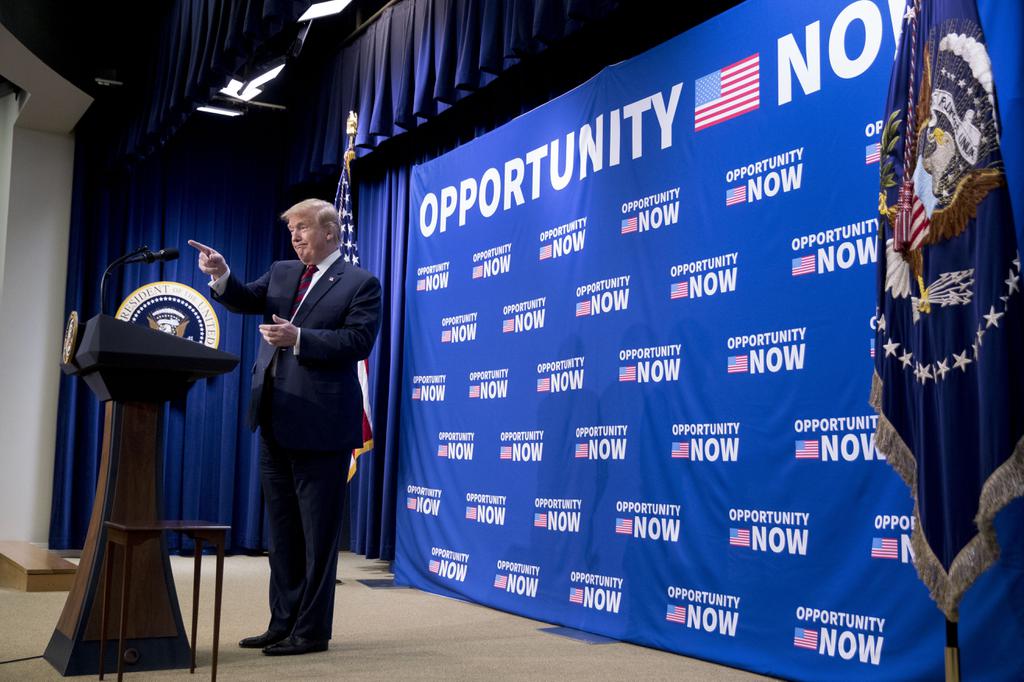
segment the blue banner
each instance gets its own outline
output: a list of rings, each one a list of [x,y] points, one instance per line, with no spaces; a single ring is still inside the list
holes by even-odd
[[[801,679],[936,678],[942,674],[943,620],[911,566],[912,500],[873,442],[878,419],[868,402],[875,346],[879,162],[885,98],[903,19],[899,2],[837,0],[815,3],[752,0],[644,54],[604,70],[585,85],[414,171],[411,194],[396,572],[399,582],[555,623],[761,672]]]

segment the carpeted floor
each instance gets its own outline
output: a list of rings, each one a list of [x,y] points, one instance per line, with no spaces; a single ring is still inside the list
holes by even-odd
[[[222,679],[269,680],[316,680],[339,679],[374,680],[566,680],[749,680],[766,679],[745,672],[652,649],[617,642],[594,645],[537,631],[546,624],[495,610],[410,589],[369,589],[357,580],[391,578],[387,564],[343,553],[338,573],[345,583],[338,587],[334,635],[328,652],[281,659],[263,656],[258,650],[242,650],[235,645],[240,638],[262,632],[267,622],[266,589],[269,570],[266,558],[231,557],[227,559],[218,674]],[[60,614],[67,593],[25,593],[0,588],[0,661],[41,656]],[[212,608],[214,560],[204,560],[196,678],[185,670],[134,674],[137,679],[195,679],[208,676],[212,643]],[[0,664],[0,680],[54,680],[62,678],[41,657],[30,660]],[[174,556],[171,561],[185,624],[191,623],[192,559]]]

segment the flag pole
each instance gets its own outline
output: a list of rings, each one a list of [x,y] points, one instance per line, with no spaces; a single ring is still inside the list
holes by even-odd
[[[946,626],[945,670],[945,678],[946,682],[960,682],[959,656],[958,635],[958,623],[947,618],[945,622]]]
[[[348,143],[347,148],[344,154],[344,161],[347,172],[351,175],[350,162],[356,157],[355,146],[354,142],[357,130],[357,123],[358,119],[357,115],[354,111],[350,111],[346,123],[346,131],[348,138]]]

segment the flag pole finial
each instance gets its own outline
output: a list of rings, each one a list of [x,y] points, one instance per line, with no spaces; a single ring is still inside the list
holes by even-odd
[[[358,117],[354,111],[350,111],[346,123],[346,131],[348,138],[348,142],[344,157],[344,161],[346,166],[346,170],[350,170],[349,165],[351,161],[356,156],[355,149],[355,137],[357,133]]]

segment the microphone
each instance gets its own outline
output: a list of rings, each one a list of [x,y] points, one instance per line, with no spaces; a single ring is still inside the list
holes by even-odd
[[[140,262],[151,263],[158,261],[168,261],[178,259],[180,250],[173,248],[167,248],[154,252],[150,250],[148,246],[140,246],[134,250],[117,258],[108,265],[101,278],[100,285],[100,312],[103,313],[105,308],[107,281],[110,273],[115,267],[130,263],[136,263]]]
[[[148,249],[148,247],[144,247],[144,250],[139,253],[129,256],[124,262],[124,264],[140,262],[151,263],[158,261],[167,261],[176,260],[179,256],[179,250],[174,248],[165,248],[155,252]]]

